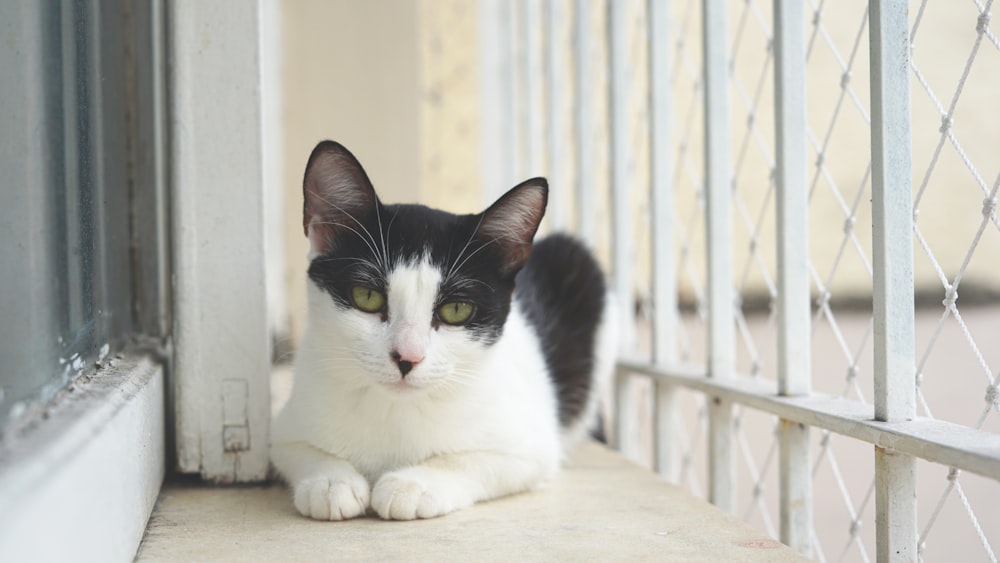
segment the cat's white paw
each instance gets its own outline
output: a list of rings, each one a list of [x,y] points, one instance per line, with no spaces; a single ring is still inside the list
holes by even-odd
[[[401,520],[412,520],[418,518],[431,518],[440,516],[471,504],[471,501],[461,499],[447,482],[433,476],[420,468],[415,467],[385,474],[378,481],[372,491],[372,507],[382,519]]]
[[[318,475],[305,478],[294,485],[293,499],[296,509],[304,516],[319,520],[344,520],[362,516],[369,505],[370,489],[367,481],[360,475],[355,472],[343,472],[338,474]]]

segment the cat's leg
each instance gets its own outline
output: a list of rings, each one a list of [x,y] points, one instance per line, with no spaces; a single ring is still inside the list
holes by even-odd
[[[366,479],[348,462],[328,454],[306,443],[296,442],[271,445],[271,460],[275,468],[285,479],[292,489],[294,505],[302,515],[319,520],[344,520],[363,515],[369,505],[370,487]]]
[[[377,482],[372,492],[372,508],[384,519],[405,520],[436,517],[471,505],[476,502],[499,497],[531,489],[554,474],[558,464],[557,459],[532,458],[485,452],[470,452],[431,457],[422,464],[386,473]]]

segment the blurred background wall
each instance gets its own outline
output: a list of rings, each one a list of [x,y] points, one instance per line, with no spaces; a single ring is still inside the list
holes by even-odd
[[[418,202],[458,212],[474,212],[479,206],[479,118],[475,2],[456,0],[368,0],[287,0],[279,4],[282,35],[280,61],[282,135],[285,251],[284,280],[287,290],[290,338],[297,343],[303,327],[305,275],[307,246],[301,224],[301,180],[308,154],[319,140],[334,139],[349,148],[363,165],[385,203]]]

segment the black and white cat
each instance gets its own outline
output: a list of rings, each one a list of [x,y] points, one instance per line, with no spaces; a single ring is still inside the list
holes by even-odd
[[[456,215],[418,205],[381,204],[363,168],[350,152],[336,142],[324,141],[311,152],[304,178],[304,228],[311,244],[308,291],[308,325],[297,357],[292,395],[273,425],[271,458],[275,468],[291,486],[296,510],[315,519],[342,520],[364,515],[369,507],[382,518],[404,520],[435,517],[480,501],[531,489],[553,477],[565,452],[581,440],[595,422],[600,386],[610,377],[616,348],[614,307],[598,264],[580,244],[565,235],[532,242],[547,203],[547,182],[537,177],[514,187],[480,215]]]

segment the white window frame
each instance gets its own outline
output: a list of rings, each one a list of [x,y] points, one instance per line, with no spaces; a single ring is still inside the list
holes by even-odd
[[[170,67],[170,168],[173,191],[174,293],[174,352],[173,382],[178,470],[198,474],[208,481],[224,483],[261,481],[267,477],[268,461],[270,343],[267,324],[264,241],[261,86],[261,1],[207,2],[185,0],[168,3]]]
[[[0,561],[68,560],[129,561],[134,558],[172,456],[177,458],[175,468],[215,482],[254,482],[267,477],[269,347],[265,287],[260,43],[261,39],[261,2],[152,1],[154,66],[168,69],[167,85],[156,84],[152,110],[138,119],[153,119],[156,182],[170,181],[171,226],[151,235],[159,249],[162,270],[141,274],[165,276],[172,271],[173,301],[162,298],[142,313],[140,323],[172,324],[172,338],[152,344],[153,352],[127,352],[90,377],[75,382],[45,408],[44,415],[8,438],[0,450]]]

